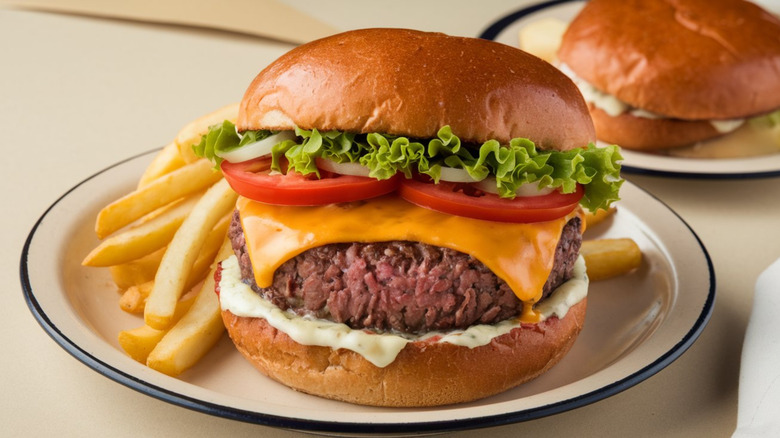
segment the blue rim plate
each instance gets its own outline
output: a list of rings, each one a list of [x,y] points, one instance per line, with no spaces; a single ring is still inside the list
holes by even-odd
[[[622,153],[624,157],[622,170],[627,173],[671,177],[718,179],[743,179],[780,176],[780,153],[755,157],[710,159],[704,158],[685,158],[632,151],[623,149]],[[516,47],[519,45],[519,31],[527,24],[543,18],[555,18],[568,22],[579,12],[585,2],[581,0],[552,0],[524,7],[509,13],[491,23],[480,33],[479,38],[492,40]]]
[[[131,190],[156,151],[151,151],[122,161],[97,173],[66,192],[47,209],[33,227],[21,253],[20,274],[25,298],[34,317],[55,342],[84,364],[116,382],[160,400],[211,415],[263,425],[316,433],[363,434],[418,434],[488,427],[525,421],[571,410],[619,393],[654,375],[684,353],[700,335],[711,315],[715,293],[715,278],[708,252],[690,227],[662,202],[630,183],[625,183],[618,211],[610,220],[588,231],[586,237],[631,237],[641,246],[645,258],[641,267],[631,275],[592,284],[585,328],[570,353],[553,369],[536,380],[496,396],[466,404],[436,408],[390,409],[359,406],[326,400],[292,391],[260,375],[236,351],[225,336],[201,362],[176,379],[149,369],[124,355],[116,339],[119,331],[142,325],[142,318],[119,310],[118,295],[107,269],[81,267],[80,261],[97,243],[93,229],[95,215],[102,206]]]

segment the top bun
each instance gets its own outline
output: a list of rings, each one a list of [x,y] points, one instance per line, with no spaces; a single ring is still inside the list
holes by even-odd
[[[629,0],[623,1],[593,0],[588,2],[566,30],[557,57],[580,77],[602,90],[633,106],[673,118],[690,119],[720,119],[741,118],[768,112],[780,107],[780,20],[752,3],[740,0]]]
[[[485,40],[400,29],[364,29],[339,34],[299,46],[279,58],[262,71],[250,85],[241,103],[237,123],[238,130],[260,129],[285,130],[297,126],[304,129],[335,130],[359,133],[374,132],[418,138],[432,138],[446,124],[463,142],[480,143],[494,138],[505,145],[511,138],[522,137],[532,140],[542,149],[568,150],[595,141],[595,132],[585,103],[573,82],[549,64],[531,55],[506,45]]]

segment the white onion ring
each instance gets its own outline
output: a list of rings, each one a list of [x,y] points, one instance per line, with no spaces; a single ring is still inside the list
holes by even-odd
[[[461,168],[441,167],[441,171],[439,180],[442,181],[460,183],[476,183],[477,181],[471,177],[471,176],[466,170]]]
[[[323,170],[341,175],[357,176],[364,177],[369,177],[370,169],[358,163],[349,162],[339,163],[331,160],[320,158],[316,158],[316,164],[318,168]]]
[[[527,183],[520,186],[515,193],[517,197],[529,197],[546,195],[556,190],[550,187],[538,188],[537,183]],[[475,186],[479,189],[487,193],[498,194],[497,182],[495,177],[490,176],[479,182],[475,183]]]
[[[223,153],[217,153],[216,155],[231,163],[237,163],[246,161],[271,154],[272,148],[276,145],[286,140],[291,140],[296,138],[294,131],[282,131],[266,138]]]

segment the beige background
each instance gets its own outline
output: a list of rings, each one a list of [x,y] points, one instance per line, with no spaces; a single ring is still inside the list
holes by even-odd
[[[197,413],[153,399],[109,380],[75,360],[46,335],[33,318],[24,301],[19,280],[19,258],[24,241],[36,219],[65,191],[96,171],[125,158],[166,144],[187,121],[240,98],[246,85],[261,68],[293,45],[287,43],[198,27],[112,19],[7,8],[0,10],[0,123],[5,155],[2,171],[3,212],[0,216],[4,305],[0,306],[0,391],[0,436],[168,436],[293,437],[301,434],[227,420]],[[736,423],[738,378],[741,344],[750,309],[753,286],[758,273],[780,256],[780,178],[737,180],[697,180],[628,176],[630,180],[664,200],[692,226],[709,250],[718,278],[717,298],[712,320],[700,338],[684,356],[650,379],[615,396],[580,409],[534,421],[482,431],[465,431],[454,436],[557,436],[729,436]],[[312,13],[326,26],[341,29],[374,26],[412,27],[474,37],[496,17],[521,6],[521,0],[485,2],[384,2],[384,7],[344,1],[324,2],[290,0],[283,3]],[[257,26],[274,19],[253,11]],[[231,4],[240,10],[245,1],[222,1],[229,13]]]

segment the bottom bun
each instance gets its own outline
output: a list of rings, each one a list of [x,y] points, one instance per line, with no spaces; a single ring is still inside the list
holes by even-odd
[[[589,107],[598,139],[604,142],[615,144],[627,149],[642,150],[652,150],[665,149],[684,146],[725,135],[715,129],[709,121],[691,121],[675,119],[637,117],[627,112],[614,117],[590,104]]]
[[[470,401],[497,394],[537,377],[551,368],[570,350],[584,323],[587,299],[571,307],[563,319],[552,317],[538,324],[526,324],[494,339],[488,344],[473,348],[429,340],[408,343],[392,363],[382,369],[374,365],[359,354],[349,350],[299,344],[261,318],[239,317],[224,309],[222,314],[228,333],[239,351],[262,373],[281,383],[299,391],[331,399],[366,405],[394,407],[413,407],[436,406]]]

